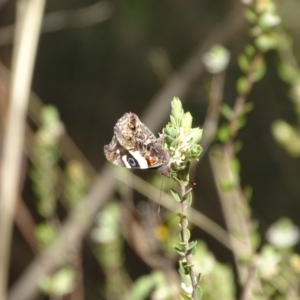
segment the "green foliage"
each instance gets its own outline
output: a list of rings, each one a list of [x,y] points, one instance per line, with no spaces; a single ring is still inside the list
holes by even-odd
[[[300,78],[300,70],[296,67],[284,61],[278,65],[278,74],[280,75],[281,79],[290,84],[294,84],[299,82]]]
[[[87,191],[87,189],[89,185],[89,179],[82,165],[79,161],[73,160],[67,164],[67,167],[65,173],[65,187],[64,191],[65,197],[65,202],[71,207],[77,203],[83,198]]]
[[[181,199],[179,194],[175,189],[171,188],[170,191],[172,195],[175,200],[175,201],[180,202],[181,202]]]
[[[40,280],[39,285],[41,289],[41,290],[47,294],[52,295],[57,297],[62,296],[69,293],[74,289],[75,279],[75,274],[73,269],[67,266],[66,266],[55,272],[52,276],[48,276]]]
[[[36,228],[35,235],[39,243],[41,248],[46,248],[53,244],[55,241],[57,237],[57,229],[53,224],[44,222],[46,223],[37,224],[39,225]]]
[[[234,277],[233,270],[229,267],[217,261],[213,254],[208,250],[206,245],[203,241],[198,241],[196,248],[196,252],[194,257],[194,261],[195,267],[196,272],[201,272],[201,287],[203,294],[204,299],[212,300],[217,299],[224,299],[231,300],[236,299],[235,294],[235,290]]]
[[[129,294],[127,299],[138,300],[146,299],[152,294],[154,298],[155,296],[156,295],[161,295],[162,299],[168,299],[168,298],[171,294],[165,278],[163,274],[159,271],[155,271],[148,275],[140,277],[134,284]]]
[[[224,144],[225,154],[220,159],[226,159],[230,170],[218,184],[225,195],[239,191],[240,185],[240,164],[235,155],[241,146],[235,147],[237,132],[246,124],[246,115],[254,107],[246,102],[246,98],[253,89],[253,85],[264,77],[267,68],[264,56],[267,51],[274,50],[278,52],[280,59],[278,69],[280,77],[291,86],[290,94],[298,119],[298,123],[295,127],[282,120],[277,120],[272,125],[272,132],[277,142],[293,157],[298,157],[300,152],[299,148],[300,100],[299,67],[292,51],[292,44],[281,26],[281,19],[277,12],[276,4],[273,0],[250,2],[244,16],[253,24],[250,33],[253,38],[253,43],[245,47],[243,53],[238,56],[238,64],[243,74],[237,80],[236,87],[238,95],[235,104],[232,108],[225,104],[221,108],[221,113],[227,122],[218,128],[218,139]],[[298,294],[299,288],[299,266],[299,256],[295,254],[293,248],[299,241],[299,228],[292,224],[290,220],[284,218],[270,228],[267,232],[267,239],[270,244],[266,244],[261,247],[261,238],[258,232],[257,223],[250,218],[250,207],[241,202],[235,207],[231,207],[232,211],[238,215],[244,219],[244,224],[251,224],[249,228],[252,255],[240,256],[236,254],[239,258],[238,267],[242,268],[251,274],[251,269],[258,273],[259,288],[253,287],[248,299],[300,299]],[[206,299],[234,299],[234,286],[232,281],[218,285],[212,289],[207,289],[206,283],[205,268],[201,266],[202,279],[201,286]],[[244,198],[251,199],[252,189],[248,187],[244,189]],[[213,294],[219,291],[220,287],[230,288],[229,296],[225,296],[228,291],[222,291],[221,295]],[[238,238],[241,233],[236,227],[230,232]],[[209,274],[209,282],[214,284],[217,280],[214,275]],[[205,254],[205,262],[214,261]],[[194,260],[200,252],[198,248]],[[247,289],[247,286],[242,285],[242,289]],[[221,274],[220,270],[217,275]]]
[[[294,225],[290,219],[286,218],[281,218],[273,225],[268,229],[267,234],[267,238],[270,244],[274,246],[278,249],[286,249],[290,248],[294,246],[299,242],[300,236],[300,232],[298,227]]]
[[[41,125],[34,138],[34,145],[33,149],[34,155],[34,165],[30,173],[30,175],[33,181],[33,188],[38,200],[38,209],[40,214],[44,217],[50,217],[55,213],[56,201],[58,192],[57,188],[58,178],[56,167],[59,157],[58,145],[59,139],[63,131],[63,127],[59,119],[58,111],[52,106],[47,106],[42,110],[41,117]]]
[[[227,68],[230,58],[230,52],[221,45],[214,45],[210,50],[210,51],[204,54],[203,57],[203,62],[208,72],[215,74],[219,73],[223,71]]]
[[[172,177],[175,182],[180,186],[180,193],[174,189],[170,190],[172,195],[176,202],[180,203],[182,207],[182,211],[178,215],[180,220],[179,223],[181,229],[180,236],[180,240],[174,247],[177,253],[181,258],[179,261],[179,272],[182,282],[180,296],[181,299],[200,299],[202,296],[202,291],[198,284],[193,283],[194,279],[193,265],[191,262],[191,258],[195,253],[197,241],[190,241],[190,232],[187,227],[188,223],[187,216],[187,209],[192,205],[192,188],[186,190],[186,187],[189,183],[190,160],[198,158],[202,151],[201,147],[198,143],[202,137],[202,130],[199,128],[192,128],[192,117],[189,112],[184,113],[181,102],[178,98],[174,98],[171,103],[172,107],[170,121],[163,130],[165,137],[165,147],[168,151],[170,155],[171,167],[173,172]]]
[[[72,161],[68,164],[65,179],[62,174],[58,165],[60,158],[59,142],[64,130],[57,109],[50,105],[42,107],[41,114],[40,126],[34,136],[33,147],[33,165],[30,171],[30,176],[32,180],[34,192],[38,200],[37,205],[38,214],[45,220],[35,227],[35,235],[38,244],[41,249],[46,249],[52,246],[56,241],[60,228],[59,219],[56,214],[57,201],[59,200],[61,195],[65,196],[65,203],[70,207],[82,199],[86,192],[88,183],[89,182],[80,162]],[[75,272],[69,261],[65,266],[56,271],[53,275],[42,278],[39,283],[39,286],[43,292],[54,297],[61,297],[73,291],[75,282]]]
[[[170,154],[172,164],[170,165],[175,173],[180,170],[182,171],[181,175],[186,178],[185,179],[187,182],[188,170],[188,161],[192,159],[197,159],[202,151],[202,147],[197,143],[201,140],[202,134],[202,130],[199,128],[192,128],[192,115],[188,112],[184,113],[181,102],[178,98],[174,98],[171,104],[172,108],[171,111],[170,121],[163,130],[163,133],[165,137],[165,147]]]
[[[298,293],[300,286],[299,280],[300,270],[300,256],[294,252],[292,248],[299,240],[299,228],[294,225],[288,218],[282,218],[268,229],[267,234],[267,239],[270,243],[263,246],[259,254],[255,263],[259,275],[262,281],[263,292],[271,298],[276,297],[276,299],[299,299]]]
[[[223,125],[219,127],[218,131],[217,136],[219,140],[220,141],[224,143],[228,141],[230,138],[230,129],[227,125]]]
[[[92,231],[91,236],[92,239],[97,246],[95,250],[95,254],[98,261],[104,272],[106,281],[102,287],[105,298],[112,297],[116,299],[131,299],[126,297],[128,288],[126,285],[123,270],[124,257],[123,240],[121,237],[120,227],[120,223],[115,220],[120,220],[121,216],[120,206],[114,202],[110,202],[105,206],[97,216],[96,225]],[[135,294],[145,292],[146,288],[142,281],[136,289]]]
[[[298,129],[289,124],[283,120],[276,120],[272,125],[272,132],[275,139],[289,154],[290,155],[294,157],[299,157],[300,155],[300,137]]]

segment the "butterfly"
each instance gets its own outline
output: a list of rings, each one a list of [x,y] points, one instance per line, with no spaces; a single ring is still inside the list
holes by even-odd
[[[114,135],[110,144],[104,146],[104,153],[108,161],[116,165],[128,168],[144,169],[157,168],[164,176],[169,177],[171,176],[170,160],[168,152],[163,147],[163,139],[154,137],[155,136],[147,126],[142,123],[136,114],[130,112],[124,114],[117,122],[114,128]]]

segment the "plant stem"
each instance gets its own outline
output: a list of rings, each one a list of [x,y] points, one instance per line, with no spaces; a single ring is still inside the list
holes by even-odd
[[[186,188],[183,180],[181,180],[180,188],[181,190],[181,200],[182,198],[181,204],[183,217],[181,219],[182,233],[183,241],[185,245],[185,258],[188,265],[192,266],[192,257],[189,251],[189,246],[188,225],[188,221],[187,217],[188,205],[187,200],[183,200],[183,196],[184,196],[186,192]],[[192,299],[197,300],[197,295],[196,290],[197,284],[197,280],[194,274],[193,268],[191,266],[189,270],[193,291],[192,292]]]
[[[15,39],[12,67],[12,77],[11,81],[9,105],[6,125],[1,153],[2,156],[0,174],[1,179],[0,186],[0,235],[1,239],[0,244],[0,299],[7,299],[7,293],[8,275],[11,247],[13,224],[15,209],[20,191],[20,177],[22,166],[23,152],[24,132],[28,102],[35,57],[43,13],[46,0],[20,1],[17,1],[17,9]]]

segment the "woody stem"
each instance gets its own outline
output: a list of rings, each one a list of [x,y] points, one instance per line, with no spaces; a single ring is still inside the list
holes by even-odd
[[[182,235],[183,242],[185,245],[185,256],[184,256],[188,265],[192,267],[189,268],[189,273],[191,280],[193,290],[192,291],[192,299],[197,300],[196,288],[197,286],[197,280],[194,274],[194,272],[192,266],[193,265],[192,261],[192,257],[189,250],[189,246],[188,225],[188,218],[187,220],[188,205],[187,200],[184,200],[183,197],[184,196],[186,192],[186,188],[183,180],[181,180],[180,189],[181,187],[181,199],[182,199],[181,203],[182,215],[181,219]]]

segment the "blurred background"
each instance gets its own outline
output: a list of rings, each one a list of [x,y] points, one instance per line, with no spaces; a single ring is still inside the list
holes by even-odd
[[[174,184],[171,179],[163,179],[157,171],[133,171],[134,176],[108,165],[102,148],[112,140],[114,124],[126,112],[134,112],[157,136],[168,121],[173,97],[180,97],[185,111],[191,111],[194,127],[204,128],[203,152],[198,163],[192,166],[191,181],[195,182],[192,211],[202,213],[209,221],[196,214],[190,222],[192,238],[198,240],[199,271],[204,274],[200,282],[206,299],[256,299],[248,291],[252,267],[258,272],[259,289],[266,299],[299,299],[299,284],[296,279],[300,271],[298,235],[300,204],[300,123],[300,70],[298,66],[299,28],[298,14],[300,4],[297,0],[276,1],[166,0],[136,1],[49,0],[46,4],[35,62],[26,126],[19,198],[16,210],[9,269],[9,299],[179,299],[180,280],[177,274],[178,258],[173,248],[179,233],[176,202],[158,191],[167,191]],[[17,0],[0,0],[1,126],[0,145],[5,134],[13,53]],[[270,237],[270,226],[280,220],[284,234],[278,238],[285,246],[279,246]],[[246,251],[238,250],[221,229],[241,240],[246,236],[250,245]],[[263,260],[274,259],[267,267],[267,275],[259,269],[258,257]],[[283,250],[296,261],[295,265],[283,260]],[[162,210],[158,215],[156,202],[161,196]],[[52,248],[57,237],[66,242]],[[52,254],[39,261],[48,249],[54,249]],[[291,288],[277,283],[281,281],[293,283]],[[78,218],[80,210],[87,213],[82,219]],[[49,264],[43,271],[29,272],[42,269],[46,260]],[[247,262],[241,267],[238,262],[246,257]],[[247,268],[248,276],[243,277],[243,268]],[[284,244],[284,236],[293,240]],[[173,202],[173,212],[166,203]],[[236,209],[240,218],[234,221]],[[239,236],[237,229],[246,230]],[[283,277],[288,273],[294,279]],[[231,186],[224,190],[224,183]]]

